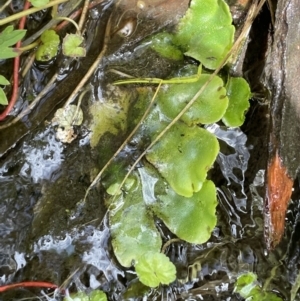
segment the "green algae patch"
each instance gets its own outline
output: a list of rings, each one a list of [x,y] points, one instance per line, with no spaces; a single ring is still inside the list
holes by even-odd
[[[200,190],[209,170],[214,162],[219,151],[219,144],[215,136],[204,129],[196,126],[192,127],[189,127],[182,123],[175,124],[170,131],[166,133],[164,137],[150,150],[146,156],[147,160],[156,167],[160,173],[174,190],[177,194],[187,197],[191,197],[194,192],[198,192]]]
[[[93,149],[96,146],[100,139],[104,134],[108,132],[114,135],[126,130],[127,126],[127,115],[129,107],[130,101],[130,93],[123,93],[117,101],[110,99],[104,102],[100,101],[94,102],[89,108],[89,112],[92,118],[90,122],[89,127],[91,131],[90,140],[90,144]]]

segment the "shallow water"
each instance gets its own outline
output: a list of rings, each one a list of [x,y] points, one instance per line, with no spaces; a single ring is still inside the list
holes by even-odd
[[[97,288],[104,290],[110,300],[126,300],[124,294],[129,286],[134,286],[136,275],[131,269],[124,269],[118,263],[112,251],[102,188],[98,187],[91,191],[87,203],[82,203],[85,192],[95,174],[103,165],[125,137],[125,133],[114,139],[111,134],[106,136],[102,140],[104,146],[92,149],[89,145],[89,131],[87,121],[78,131],[78,138],[69,145],[64,145],[55,138],[55,128],[40,122],[28,130],[28,134],[1,158],[0,177],[1,196],[0,211],[0,285],[30,280],[47,281],[63,285],[69,292],[84,291],[88,292]],[[287,231],[282,243],[276,250],[269,252],[265,249],[263,224],[264,170],[266,164],[267,108],[253,102],[244,129],[227,129],[217,124],[210,125],[206,128],[218,137],[222,149],[210,175],[218,189],[218,222],[209,241],[202,245],[192,245],[182,242],[173,243],[167,250],[167,254],[177,266],[177,280],[169,286],[150,290],[146,296],[132,294],[128,300],[222,300],[227,301],[242,300],[233,290],[237,275],[250,271],[257,273],[260,284],[275,292],[285,300],[289,300],[289,291],[297,273],[293,267],[299,263],[298,238],[299,216],[296,212],[298,196],[296,189],[287,218]],[[137,36],[117,52],[111,50],[91,80],[92,92],[82,105],[86,116],[90,104],[107,96],[111,91],[103,87],[108,79],[103,77],[104,71],[112,67],[125,65],[124,59],[136,76],[156,75],[161,72],[156,64],[149,66],[149,70],[144,68],[145,64],[141,57],[145,50],[134,44],[145,34],[137,32]],[[20,300],[24,298],[46,300],[63,300],[61,293],[45,290],[19,288],[0,294],[0,300]],[[158,62],[164,73],[168,73],[174,67],[170,61]],[[60,81],[68,77],[67,62],[62,61]],[[157,225],[166,241],[169,237],[169,231],[157,220]],[[91,20],[101,14],[101,9],[92,11]],[[119,48],[121,42],[116,40],[111,49]],[[73,63],[76,70],[82,65],[80,60]],[[109,6],[110,0],[103,7]]]

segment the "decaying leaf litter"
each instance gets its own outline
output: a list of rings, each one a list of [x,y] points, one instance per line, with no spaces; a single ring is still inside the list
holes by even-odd
[[[130,176],[129,174],[129,178],[126,180],[131,180],[128,183],[128,187],[130,188],[125,188],[130,190],[133,187],[129,185],[136,185],[138,180],[137,181],[134,174],[133,179],[130,179],[131,174]],[[105,184],[105,178],[104,180],[104,184],[109,186],[107,186],[108,188],[110,187],[109,185],[112,180],[110,179],[107,180]],[[150,124],[154,124],[153,121],[155,121],[155,115],[153,120],[151,117],[150,120],[148,122],[150,122]],[[68,101],[67,99],[67,105],[71,100],[72,102],[72,97],[69,97]],[[114,193],[118,193],[118,187],[117,189]],[[121,179],[123,178],[121,177],[125,176],[121,174],[120,180]],[[141,92],[145,94],[145,91]],[[178,120],[181,116],[177,118]],[[117,177],[117,182],[119,181]],[[71,96],[73,95],[74,96],[72,92]],[[147,124],[147,120],[145,121]],[[158,138],[159,136],[160,134],[158,134]],[[184,115],[184,113],[181,114]],[[162,136],[162,135],[160,136],[161,138]],[[147,97],[149,97],[148,95]],[[159,130],[161,130],[160,128]],[[157,132],[159,133],[159,131]],[[141,168],[140,170],[142,170]],[[103,49],[102,50],[103,52]],[[100,53],[101,55],[101,52]],[[99,56],[98,57],[99,59]],[[76,94],[76,91],[75,93]],[[146,126],[145,127],[146,129]],[[150,130],[151,132],[151,129]],[[147,171],[146,172],[147,174]],[[145,174],[144,175],[145,177]]]

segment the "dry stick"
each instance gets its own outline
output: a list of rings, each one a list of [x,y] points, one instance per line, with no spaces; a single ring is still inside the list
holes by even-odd
[[[15,118],[10,122],[6,124],[0,126],[0,130],[7,128],[16,123],[20,120],[25,116],[31,112],[31,111],[41,99],[44,95],[48,93],[53,84],[57,78],[58,74],[54,74],[48,83],[45,87],[39,94],[31,104],[22,112]]]
[[[69,0],[54,0],[45,5],[44,5],[41,7],[36,7],[28,9],[12,15],[1,20],[0,21],[0,26],[9,23],[18,19],[24,16],[35,13],[36,12],[55,5],[58,4],[68,1]]]
[[[262,6],[266,0],[260,0],[262,1],[256,0],[250,8],[248,12],[244,27],[243,28],[240,35],[236,41],[231,49],[222,61],[218,68],[213,72],[205,83],[201,88],[183,109],[166,127],[151,143],[143,152],[137,159],[127,173],[120,185],[118,190],[120,190],[129,176],[143,157],[164,135],[190,108],[198,98],[203,92],[207,86],[212,80],[219,72],[223,66],[227,61],[231,55],[239,49],[239,44],[243,41],[244,37],[249,31],[251,27],[253,21],[256,16],[260,10]],[[112,199],[114,200],[116,196]]]
[[[112,12],[111,14],[108,21],[105,32],[104,41],[102,49],[98,56],[92,65],[82,79],[77,86],[73,91],[67,100],[63,108],[65,108],[72,103],[76,95],[89,79],[92,75],[100,63],[107,49],[109,40],[110,38],[111,26]]]
[[[79,30],[81,33],[82,29],[82,28],[86,19],[88,8],[89,10],[89,0],[85,0],[80,19],[78,23]]]
[[[148,106],[146,110],[140,120],[132,131],[126,139],[114,154],[104,166],[97,175],[96,177],[90,185],[87,190],[83,201],[85,202],[86,199],[90,191],[97,183],[106,169],[112,162],[116,157],[122,150],[130,140],[131,139],[147,116],[153,104],[159,90],[161,86],[162,82],[160,82]]]
[[[3,12],[4,9],[9,5],[11,5],[9,4],[13,1],[12,0],[8,0],[7,2],[6,0],[6,3],[0,7],[0,13]]]

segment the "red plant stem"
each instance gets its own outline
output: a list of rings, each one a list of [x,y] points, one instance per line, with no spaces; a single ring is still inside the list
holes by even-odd
[[[25,281],[27,282],[22,282],[18,283],[5,285],[0,287],[0,292],[3,292],[14,288],[25,287],[41,287],[45,288],[54,289],[58,288],[58,286],[52,283],[47,282],[31,281]]]
[[[10,112],[14,106],[16,102],[18,94],[19,74],[20,57],[18,56],[14,58],[13,78],[13,85],[12,94],[8,105],[5,109],[0,115],[0,121],[4,120],[5,118]],[[18,29],[24,29],[26,20],[26,16],[25,16],[20,19],[19,25]],[[31,3],[27,0],[24,6],[23,10],[26,10],[30,7]],[[16,42],[16,48],[19,48],[21,45],[21,41]]]

